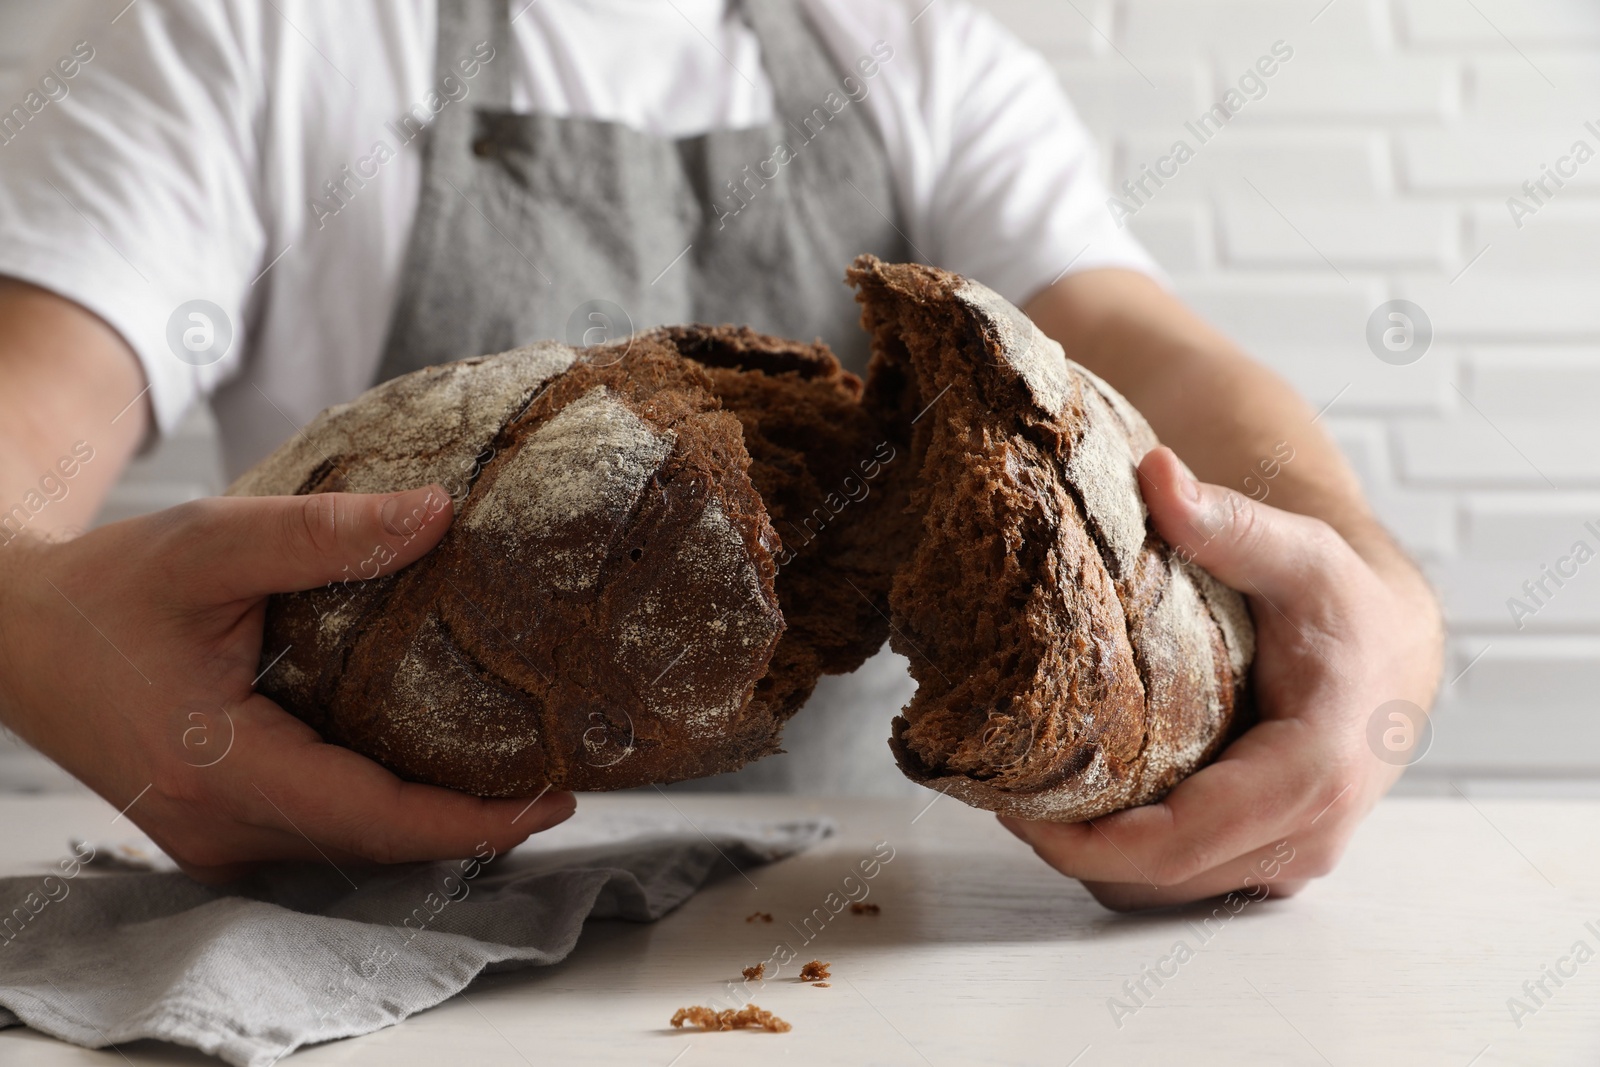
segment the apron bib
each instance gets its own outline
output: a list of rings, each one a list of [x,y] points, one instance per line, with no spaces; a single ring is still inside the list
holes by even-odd
[[[734,0],[757,38],[774,94],[774,120],[763,125],[667,140],[607,121],[511,112],[510,75],[516,53],[507,0],[440,0],[437,65],[442,76],[487,40],[496,52],[474,81],[473,96],[443,109],[424,135],[422,189],[378,381],[436,364],[553,338],[575,346],[613,340],[650,326],[692,322],[744,324],[779,336],[826,341],[849,370],[864,374],[869,345],[843,271],[858,253],[871,252],[890,262],[909,259],[908,242],[892,219],[898,215],[888,158],[876,130],[857,101],[834,113],[824,102],[844,100],[844,76],[793,0]],[[733,774],[684,784],[687,788],[786,790],[857,794],[916,789],[895,770],[887,745],[890,720],[914,689],[902,659],[884,650],[851,677],[823,679],[811,701],[785,728],[785,753]]]

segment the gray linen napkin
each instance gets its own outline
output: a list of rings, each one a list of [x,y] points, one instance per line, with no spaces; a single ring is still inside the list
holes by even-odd
[[[0,920],[22,905],[26,921],[13,919],[0,943],[0,1026],[23,1024],[76,1044],[97,1048],[147,1037],[192,1046],[242,1067],[265,1067],[302,1045],[373,1032],[448,999],[481,972],[555,963],[570,954],[588,917],[651,922],[681,904],[716,874],[797,854],[834,832],[832,820],[816,818],[776,823],[655,817],[578,816],[500,858],[343,872],[327,864],[275,865],[224,891],[199,886],[178,873],[88,873],[42,885],[47,875],[0,879]]]

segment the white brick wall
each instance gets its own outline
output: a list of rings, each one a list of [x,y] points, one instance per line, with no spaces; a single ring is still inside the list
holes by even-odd
[[[1580,571],[1519,632],[1505,604],[1600,517],[1600,158],[1594,159],[1517,229],[1504,203],[1581,138],[1600,151],[1584,121],[1600,122],[1600,4],[1589,0],[979,0],[1049,58],[1103,148],[1109,178],[1121,181],[1189,135],[1184,128],[1280,38],[1295,49],[1253,99],[1131,221],[1186,297],[1321,405],[1338,398],[1323,419],[1358,470],[1381,515],[1437,581],[1452,624],[1451,654],[1431,752],[1411,779],[1491,775],[1600,776],[1600,560]],[[106,511],[119,518],[221,487],[202,417],[177,439],[136,463]],[[1416,365],[1395,368],[1374,359],[1363,341],[1367,315],[1392,296],[1414,300],[1428,312],[1438,336]],[[41,6],[0,0],[0,66],[47,23]]]

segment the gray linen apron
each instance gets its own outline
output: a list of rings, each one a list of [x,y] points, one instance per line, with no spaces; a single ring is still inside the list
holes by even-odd
[[[845,76],[793,0],[732,0],[755,34],[774,93],[774,121],[671,141],[609,122],[509,111],[515,53],[507,0],[440,0],[437,66],[442,77],[487,40],[495,54],[473,81],[468,98],[444,107],[425,135],[420,203],[378,380],[443,362],[552,338],[579,345],[670,322],[742,323],[779,336],[826,340],[849,369],[863,373],[868,350],[853,295],[843,283],[844,268],[861,251],[893,261],[909,259],[884,146],[859,102],[839,106]],[[795,790],[856,795],[915,791],[895,769],[886,744],[890,721],[913,689],[902,659],[885,650],[850,677],[826,679],[785,731],[785,753],[733,774],[688,784],[701,789]]]

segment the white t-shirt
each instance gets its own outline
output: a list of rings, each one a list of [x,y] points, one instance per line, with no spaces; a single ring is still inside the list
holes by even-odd
[[[0,87],[0,272],[49,288],[89,308],[119,331],[142,361],[159,427],[169,431],[197,398],[214,394],[230,475],[249,465],[321,410],[367,388],[381,355],[418,199],[422,163],[415,142],[402,148],[393,131],[400,117],[440,87],[435,64],[436,6],[433,0],[211,0],[203,4],[140,0],[111,21],[105,5],[93,5],[67,35]],[[883,138],[911,242],[934,263],[981,280],[1020,303],[1064,273],[1111,265],[1155,272],[1143,249],[1110,222],[1092,143],[1046,64],[984,13],[952,0],[800,0],[838,62],[848,68],[881,41],[893,49],[861,101]],[[753,34],[726,0],[511,0],[517,53],[492,60],[511,64],[514,109],[615,121],[669,138],[763,123],[772,117],[772,93]],[[198,298],[218,305],[234,328],[234,342],[220,361],[200,367],[175,356],[168,337],[175,310]],[[330,216],[324,185],[356,166],[373,175]],[[397,149],[392,159],[372,161],[379,141]],[[471,106],[472,81],[465,97],[442,106]]]

